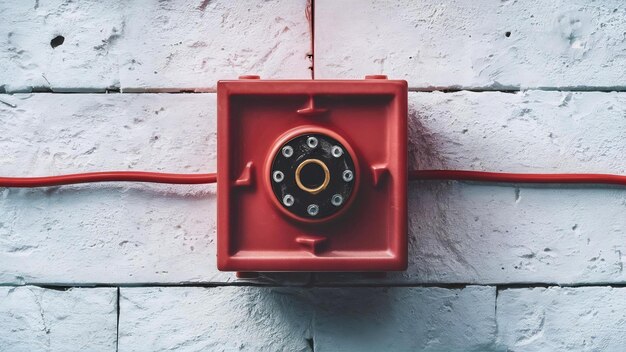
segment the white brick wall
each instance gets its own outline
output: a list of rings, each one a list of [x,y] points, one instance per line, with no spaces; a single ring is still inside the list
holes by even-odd
[[[138,351],[184,350],[189,351],[311,351],[376,351],[413,350],[437,351],[441,350],[454,351],[479,350],[493,347],[495,343],[495,288],[471,286],[463,289],[423,288],[305,288],[218,287],[214,288],[184,287],[174,288],[122,288],[120,305],[122,313],[120,323],[119,350]],[[164,331],[177,333],[164,335]]]
[[[215,187],[114,183],[31,189],[0,189],[0,351],[162,351],[355,351],[621,351],[626,333],[623,288],[626,278],[623,269],[626,238],[626,189],[617,187],[504,185],[432,181],[412,183],[409,192],[409,270],[378,277],[355,274],[266,274],[258,282],[239,280],[215,268]],[[307,1],[140,1],[0,0],[0,175],[23,176],[117,169],[192,172],[215,172],[215,81],[244,74],[259,74],[265,78],[310,78],[312,36],[306,15]],[[626,173],[626,93],[626,5],[620,0],[595,1],[399,1],[315,0],[315,78],[358,78],[378,72],[409,81],[410,167],[526,172],[595,172]],[[52,49],[49,41],[62,34],[63,44]]]
[[[568,288],[551,287],[549,288],[533,288],[507,289],[500,292],[498,296],[497,309],[498,332],[499,343],[512,351],[621,351],[626,341],[626,312],[623,305],[626,300],[626,292],[625,288],[601,287],[590,287]]]
[[[76,2],[67,0],[0,1],[0,59],[3,63],[0,67],[1,86],[8,92],[25,91],[41,87],[59,91],[102,91],[108,88],[131,90],[151,88],[215,88],[216,80],[232,78],[252,72],[267,78],[309,78],[310,30],[305,15],[305,0],[291,1],[250,2],[214,1],[140,1],[92,0]],[[51,47],[50,40],[60,34],[66,39],[61,46]]]
[[[626,63],[625,12],[624,2],[620,0],[589,1],[585,0],[555,1],[550,0],[502,1],[481,0],[409,1],[316,0],[315,69],[317,78],[360,78],[366,74],[383,72],[395,78],[406,79],[411,87],[419,88],[436,87],[447,88],[451,87],[499,89],[562,87],[566,89],[584,87],[623,87],[626,80],[626,71],[622,69]]]
[[[53,290],[30,286],[21,287],[0,287],[0,348],[4,351],[113,351],[117,343],[117,290],[113,288],[73,288],[66,291]]]

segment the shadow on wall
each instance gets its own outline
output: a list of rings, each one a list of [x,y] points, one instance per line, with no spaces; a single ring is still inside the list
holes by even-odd
[[[367,288],[346,287],[342,288],[306,288],[274,289],[267,297],[275,303],[265,302],[278,311],[273,312],[273,317],[279,317],[286,330],[294,332],[288,336],[295,339],[300,338],[293,335],[298,333],[306,344],[304,351],[426,351],[495,351],[495,324],[494,313],[495,289],[487,287],[470,287],[454,289],[431,287],[371,287]],[[309,329],[302,329],[307,324]]]
[[[455,185],[449,182],[426,181],[408,185],[408,227],[409,269],[410,275],[417,275],[417,277],[445,277],[448,273],[440,273],[426,272],[432,269],[429,265],[420,265],[420,261],[424,261],[425,256],[437,256],[443,254],[448,257],[447,261],[471,267],[467,262],[459,243],[463,243],[446,231],[450,228],[451,218],[458,215],[449,211],[450,198],[455,194],[453,189]],[[423,122],[425,118],[410,104],[408,125],[409,155],[408,166],[410,170],[429,169],[448,169],[445,157],[440,152],[439,141],[435,132],[430,130]],[[425,262],[439,259],[428,258]]]
[[[408,167],[410,170],[427,169],[444,169],[446,166],[445,160],[439,152],[438,144],[436,135],[425,126],[421,115],[414,106],[409,105],[408,118]]]
[[[314,317],[313,321],[314,341],[321,350],[372,351],[381,351],[388,350],[389,341],[397,336],[392,330],[398,330],[393,314],[392,299],[389,289],[354,288],[322,288],[313,290]]]
[[[397,329],[392,313],[391,298],[388,289],[354,288],[272,288],[270,294],[266,296],[270,301],[269,305],[276,308],[272,315],[280,320],[276,325],[283,325],[286,330],[301,334],[304,345],[304,351],[327,350],[336,350],[381,351],[384,346],[389,346],[389,338],[393,339],[393,330]]]

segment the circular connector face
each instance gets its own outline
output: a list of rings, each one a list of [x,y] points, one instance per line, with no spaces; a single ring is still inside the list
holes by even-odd
[[[342,177],[345,182],[349,182],[353,180],[354,176],[352,171],[349,169],[343,170]]]
[[[284,174],[280,171],[276,170],[278,171],[274,171],[273,176],[273,178],[274,182],[278,182],[278,183],[282,182],[284,178]]]
[[[319,212],[319,207],[315,204],[310,204],[307,208],[307,213],[312,216],[316,216]]]
[[[286,211],[300,218],[315,220],[320,220],[338,213],[346,206],[354,190],[355,182],[346,182],[345,171],[350,171],[350,181],[354,179],[353,170],[357,170],[350,153],[346,152],[346,147],[334,138],[322,133],[305,133],[296,136],[279,146],[270,165],[269,175],[273,194]]]
[[[332,153],[333,157],[338,158],[342,156],[343,154],[343,150],[341,147],[337,146],[333,146],[331,150],[331,155]]]
[[[287,158],[291,157],[293,154],[293,148],[290,146],[286,146],[282,148],[282,155]]]
[[[294,198],[292,195],[288,194],[286,194],[283,198],[283,204],[288,207],[291,207],[294,203]]]

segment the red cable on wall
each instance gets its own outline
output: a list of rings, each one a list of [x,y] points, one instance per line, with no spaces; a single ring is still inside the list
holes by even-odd
[[[144,182],[155,183],[178,184],[207,184],[216,182],[216,173],[202,174],[184,174],[130,171],[113,171],[111,172],[99,172],[41,177],[0,177],[0,187],[22,187],[26,188],[55,186],[82,183],[103,182]]]
[[[479,171],[451,170],[413,170],[409,172],[409,180],[446,180],[469,181],[494,182],[515,183],[545,183],[578,184],[603,184],[626,185],[626,176],[609,174],[542,174],[520,173],[483,172]]]
[[[217,182],[217,173],[199,174],[184,174],[149,172],[127,171],[113,171],[111,172],[100,172],[41,177],[0,177],[0,187],[17,187],[26,188],[56,186],[81,183],[104,182],[139,182],[177,184],[208,184]],[[469,181],[515,183],[550,183],[573,184],[601,184],[626,185],[626,176],[609,174],[538,174],[487,172],[459,170],[410,170],[409,175],[409,180],[446,180]]]

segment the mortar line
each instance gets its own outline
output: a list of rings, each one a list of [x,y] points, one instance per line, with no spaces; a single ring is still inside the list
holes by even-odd
[[[309,0],[310,12],[310,22],[311,42],[311,78],[315,80],[315,0]]]
[[[558,92],[566,93],[570,92],[593,93],[591,92],[613,93],[619,93],[626,92],[626,87],[545,87],[541,88],[507,89],[473,88],[454,88],[439,87],[435,88],[409,88],[408,92],[429,93],[455,93],[462,92],[485,93],[507,93],[512,94],[537,91]],[[125,89],[123,90],[117,89],[101,91],[99,90],[93,91],[77,89],[75,90],[69,90],[55,91],[55,89],[35,89],[31,91],[17,92],[6,92],[0,91],[0,96],[5,95],[30,94],[57,94],[61,95],[68,94],[89,94],[93,95],[122,94],[128,95],[141,94],[217,94],[216,89],[210,88],[186,89],[164,88],[150,88],[148,89]]]
[[[495,327],[494,336],[494,340],[497,340],[499,332],[498,319],[497,311],[498,309],[498,300],[500,291],[497,285],[495,290],[494,309],[494,323]]]
[[[120,316],[120,287],[117,287],[117,315],[116,334],[116,352],[120,351],[119,350],[119,338]]]
[[[308,282],[300,284],[296,283],[272,284],[266,284],[262,282],[231,282],[227,283],[161,283],[115,284],[42,284],[38,283],[26,284],[0,284],[0,287],[26,287],[31,286],[60,291],[64,291],[76,288],[98,288],[105,287],[118,289],[118,296],[120,288],[171,287],[208,288],[223,287],[256,287],[279,288],[380,288],[388,287],[395,288],[430,288],[461,289],[471,286],[494,287],[499,291],[510,289],[539,288],[569,288],[602,287],[626,288],[626,283],[591,283],[565,284],[538,282],[532,283],[429,283],[422,284],[418,283],[379,282],[367,283],[349,282],[344,284],[336,283],[322,283],[318,282],[314,283]]]

